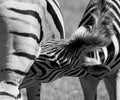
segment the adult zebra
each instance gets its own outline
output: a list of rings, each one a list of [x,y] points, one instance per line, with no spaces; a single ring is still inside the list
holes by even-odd
[[[108,40],[106,42],[110,43],[111,39],[111,37],[115,34],[113,30],[112,19],[110,18],[108,18],[109,12],[109,10],[104,13],[97,13],[101,11],[102,8],[99,7],[98,12],[97,12],[94,13],[94,17],[96,17],[95,24],[92,28],[92,30],[90,30],[84,26],[82,26],[76,31],[73,34],[70,39],[66,40],[54,40],[48,41],[41,45],[42,48],[41,53],[33,65],[30,69],[23,81],[20,87],[21,88],[33,86],[38,84],[39,83],[43,83],[52,81],[63,76],[83,77],[87,75],[87,74],[91,74],[97,76],[98,76],[106,72],[106,70],[109,71],[109,68],[104,66],[98,66],[102,63],[97,59],[98,60],[90,58],[85,54],[89,54],[89,52],[96,50],[96,47],[100,47],[105,45],[106,44],[105,42],[106,38]],[[36,97],[36,94],[40,94],[38,90],[35,95]],[[99,68],[103,70],[103,72],[98,70],[100,69]],[[91,66],[93,65],[99,65],[97,66]],[[105,34],[108,33],[107,35]],[[98,18],[99,16],[99,20]],[[94,47],[95,45],[95,49]]]
[[[19,91],[18,87],[26,73],[29,69],[30,67],[33,63],[36,57],[40,54],[41,50],[40,44],[43,43],[48,40],[56,38],[64,38],[65,36],[64,28],[64,24],[62,16],[58,2],[55,0],[13,0],[15,1],[9,0],[0,0],[0,47],[1,45],[0,54],[0,65],[1,63],[0,71],[1,69],[0,76],[0,100],[11,100],[22,99],[21,95]],[[29,89],[28,87],[28,91],[30,91]],[[31,91],[32,93],[34,90]],[[38,86],[34,87],[35,88]]]
[[[90,29],[94,26],[96,18],[93,15],[96,11],[100,5],[103,9],[102,8],[101,13],[103,13],[107,11],[108,10],[110,11],[108,18],[112,19],[112,23],[114,28],[113,29],[113,30],[115,33],[114,37],[112,37],[112,41],[111,44],[106,47],[104,47],[97,51],[90,53],[90,57],[95,58],[102,62],[102,64],[104,64],[111,68],[112,69],[111,72],[103,76],[101,79],[104,79],[104,82],[108,91],[110,100],[120,100],[120,69],[119,65],[120,59],[120,0],[90,0],[89,4],[88,5],[81,21],[79,25],[80,28],[80,26],[84,26],[89,29]],[[85,100],[97,100],[97,87],[100,81],[93,78],[91,80],[91,76],[89,74],[88,76],[81,78],[81,77],[79,78],[83,89]],[[101,2],[101,4],[99,5],[98,6],[98,2]]]

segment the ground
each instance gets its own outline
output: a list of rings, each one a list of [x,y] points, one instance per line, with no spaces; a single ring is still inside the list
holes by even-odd
[[[42,95],[42,100],[84,100],[84,99],[81,86],[80,87],[80,83],[78,79],[78,78],[65,77],[60,79],[59,79],[53,82],[46,84],[42,84],[42,92],[41,97]],[[66,38],[69,38],[71,36],[71,32],[72,33],[76,30],[84,11],[89,1],[90,0],[58,0],[58,2],[59,2],[63,13],[65,24],[66,34]],[[103,82],[102,81],[99,85],[98,90],[98,100],[108,100],[108,95],[105,89]]]

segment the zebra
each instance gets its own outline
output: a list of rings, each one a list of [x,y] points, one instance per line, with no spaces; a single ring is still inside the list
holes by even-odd
[[[66,37],[65,36],[64,23],[62,15],[59,4],[56,0],[0,0],[0,47],[1,45],[0,54],[1,54],[0,59],[0,65],[1,63],[0,72],[0,100],[23,100],[22,96],[18,87],[22,81],[26,73],[34,62],[36,58],[40,55],[41,51],[41,47],[40,44],[43,43],[48,40],[56,38],[57,39]],[[29,91],[28,96],[30,92],[31,94],[30,88],[27,88],[27,91]],[[36,88],[36,87],[37,86],[33,87]]]
[[[104,13],[100,13],[98,14],[101,10],[100,6],[97,13],[96,11],[93,16],[96,18],[95,23],[97,23],[93,26],[92,30],[90,30],[84,26],[80,26],[80,28],[75,31],[69,39],[56,39],[48,41],[41,45],[41,53],[32,66],[26,75],[21,84],[19,88],[26,88],[38,85],[38,84],[50,82],[55,80],[64,76],[81,77],[85,77],[86,75],[91,74],[91,76],[95,77],[95,78],[100,76],[110,71],[110,68],[106,66],[105,67],[103,63],[102,66],[100,61],[99,63],[99,60],[88,57],[88,54],[91,52],[104,46],[106,46],[110,44],[112,39],[111,39],[114,35],[112,20],[114,20],[108,17],[110,12],[109,10]],[[36,100],[38,100],[40,95],[39,94],[40,89],[37,94],[36,92],[36,97],[38,96],[38,99]],[[99,16],[99,20],[98,18]]]
[[[101,2],[102,8],[101,12],[106,12],[107,10],[111,10],[109,11],[113,14],[109,14],[109,18],[113,19],[112,23],[114,28],[113,29],[114,33],[115,32],[114,38],[113,36],[111,44],[100,49],[90,53],[89,56],[92,58],[98,59],[103,64],[108,66],[111,70],[112,71],[104,75],[98,80],[94,79],[96,78],[91,78],[91,77],[90,73],[88,76],[84,77],[80,77],[80,82],[83,89],[84,96],[85,100],[97,100],[97,87],[100,81],[101,80],[103,79],[107,90],[109,95],[109,99],[112,100],[120,100],[120,69],[119,65],[120,59],[120,24],[120,0],[90,0],[90,1],[80,22],[78,27],[84,26],[89,29],[90,29],[94,26],[95,22],[95,17],[93,17],[94,11],[95,13],[99,5],[98,6],[98,2]]]

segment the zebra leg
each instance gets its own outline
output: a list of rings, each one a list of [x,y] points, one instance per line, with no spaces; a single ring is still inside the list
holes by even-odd
[[[28,100],[40,100],[40,93],[41,87],[41,83],[37,84],[37,85],[26,88],[27,96]]]
[[[84,100],[97,100],[97,93],[96,95],[97,91],[97,87],[99,82],[100,81],[93,78],[81,77],[79,78],[80,80],[83,91],[84,96]]]
[[[104,79],[105,85],[107,89],[109,96],[110,100],[116,100],[116,74],[113,74],[115,75],[111,75],[104,78],[106,79]],[[119,100],[120,100],[120,99],[119,98]]]

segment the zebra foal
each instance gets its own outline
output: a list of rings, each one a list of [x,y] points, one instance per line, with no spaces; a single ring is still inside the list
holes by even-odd
[[[92,28],[95,24],[95,20],[99,18],[98,17],[94,17],[94,13],[98,10],[99,7],[103,8],[101,9],[101,13],[104,13],[109,10],[108,16],[107,17],[112,20],[111,22],[113,27],[112,31],[114,31],[114,36],[112,37],[112,41],[109,45],[104,47],[100,49],[90,53],[89,56],[90,57],[98,60],[103,64],[107,66],[111,69],[111,72],[106,74],[103,76],[102,76],[100,80],[97,80],[93,78],[91,80],[91,75],[89,75],[85,77],[81,77],[79,78],[83,89],[84,95],[85,100],[97,100],[97,87],[100,81],[101,80],[103,79],[109,95],[109,99],[112,100],[120,100],[120,69],[119,65],[120,59],[120,0],[90,0],[90,1],[86,9],[82,19],[79,25],[79,27],[84,26],[89,29],[91,30]]]
[[[55,0],[11,0],[0,0],[0,47],[1,45],[0,54],[0,63],[1,67],[0,68],[0,100],[12,100],[23,99],[20,92],[18,88],[23,79],[30,67],[34,62],[35,59],[40,55],[41,51],[41,49],[40,44],[50,39],[59,38],[64,38],[65,33],[64,32],[64,23],[62,17],[62,16],[58,2]],[[30,88],[27,88],[27,92],[29,91],[31,94]],[[36,88],[36,87],[37,86],[33,87]]]
[[[98,76],[110,70],[108,67],[103,66],[99,60],[95,60],[89,57],[88,56],[89,52],[93,51],[99,48],[100,47],[108,45],[111,41],[111,37],[112,37],[114,33],[112,24],[111,25],[112,20],[107,17],[107,16],[109,12],[108,10],[106,13],[98,14],[97,11],[94,15],[95,17],[99,17],[99,20],[95,19],[96,24],[93,26],[92,30],[87,29],[85,26],[81,26],[68,40],[66,39],[62,40],[64,39],[54,40],[48,41],[41,45],[41,53],[37,59],[36,58],[35,62],[30,69],[23,80],[22,85],[21,83],[20,88],[25,88],[37,85],[37,84],[44,83],[56,80],[57,79],[64,76],[83,77],[87,75],[87,74],[91,74],[94,76]],[[109,26],[106,26],[106,24],[109,24]],[[99,71],[100,68],[103,71]],[[92,65],[96,65],[97,66],[92,66]],[[107,35],[105,34],[108,33]]]

